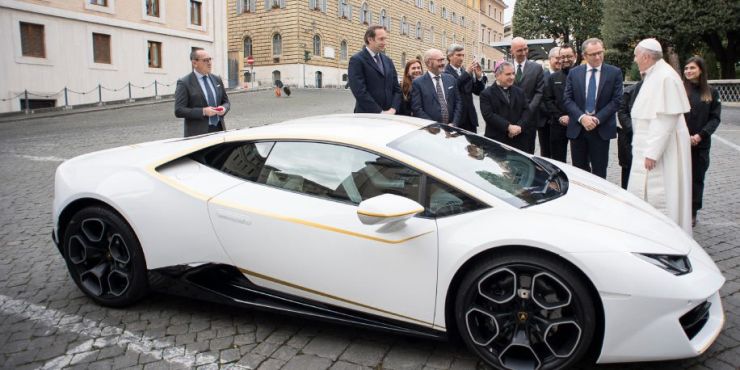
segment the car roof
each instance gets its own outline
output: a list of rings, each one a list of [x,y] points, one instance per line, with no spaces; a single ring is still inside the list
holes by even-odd
[[[383,146],[404,135],[433,123],[432,121],[403,116],[376,114],[337,114],[335,115],[316,116],[296,119],[268,125],[241,130],[230,131],[226,136],[226,141],[231,141],[257,139],[302,139],[334,141],[351,144],[355,143],[361,146]]]

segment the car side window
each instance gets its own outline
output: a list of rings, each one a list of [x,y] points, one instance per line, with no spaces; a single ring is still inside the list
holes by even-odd
[[[209,148],[192,154],[191,158],[215,169],[249,181],[256,181],[275,142],[250,142],[248,143],[234,143],[224,144],[214,148]]]
[[[430,217],[443,217],[473,211],[487,207],[478,201],[468,196],[460,191],[438,181],[430,178],[427,179],[426,205],[425,216]]]
[[[419,202],[420,173],[390,159],[366,151],[344,146],[325,143],[299,142],[277,142],[271,152],[259,176],[258,182],[271,186],[324,198],[358,204],[362,201],[386,193],[396,194]]]

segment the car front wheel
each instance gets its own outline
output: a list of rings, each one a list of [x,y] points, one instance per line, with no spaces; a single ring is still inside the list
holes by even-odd
[[[147,293],[147,270],[144,256],[138,240],[130,227],[118,214],[104,207],[95,206],[82,209],[72,217],[66,229],[63,241],[63,254],[73,280],[85,294],[101,305],[119,307],[133,304]]]
[[[524,252],[501,254],[478,263],[466,274],[457,292],[455,304],[455,320],[461,336],[468,347],[490,365],[498,369],[560,369],[572,366],[582,359],[588,351],[595,334],[595,309],[594,300],[581,278],[562,262],[546,255]]]

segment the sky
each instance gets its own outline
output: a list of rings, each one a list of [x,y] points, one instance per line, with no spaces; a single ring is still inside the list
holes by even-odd
[[[516,0],[504,0],[504,3],[508,5],[508,7],[504,12],[504,22],[510,22],[513,15],[514,5],[516,2]]]

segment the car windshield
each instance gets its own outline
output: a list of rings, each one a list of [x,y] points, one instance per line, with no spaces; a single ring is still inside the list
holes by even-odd
[[[531,158],[511,148],[484,137],[442,124],[433,124],[395,140],[388,146],[433,165],[470,183],[510,204],[519,208],[541,203],[554,199],[566,193],[567,189],[567,179],[564,173],[556,166],[544,160],[535,157]]]

